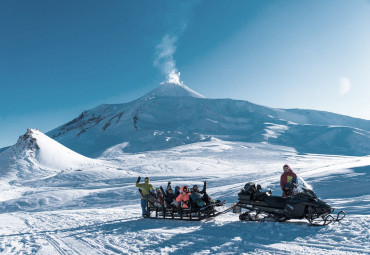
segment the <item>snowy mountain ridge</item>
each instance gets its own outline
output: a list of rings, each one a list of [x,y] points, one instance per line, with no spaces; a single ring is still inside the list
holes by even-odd
[[[128,153],[163,149],[196,142],[207,141],[212,137],[232,141],[263,142],[292,147],[301,152],[348,155],[370,155],[370,121],[364,120],[327,112],[295,109],[275,109],[254,104],[246,101],[227,99],[213,99],[205,98],[182,84],[165,83],[138,99],[129,103],[109,105],[102,105],[84,112],[73,120],[47,133],[52,138],[81,154],[92,157],[98,157],[111,147],[123,144],[122,151]],[[278,126],[282,127],[276,134]]]

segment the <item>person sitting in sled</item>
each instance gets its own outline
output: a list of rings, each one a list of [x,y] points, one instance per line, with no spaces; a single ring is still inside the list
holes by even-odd
[[[207,204],[203,201],[203,197],[202,194],[204,194],[204,186],[202,191],[199,191],[199,189],[197,185],[194,185],[192,189],[191,195],[191,199],[193,203],[199,207],[203,207]]]
[[[297,176],[289,166],[290,165],[285,164],[283,167],[284,172],[281,176],[280,181],[280,185],[283,192],[282,195],[284,197],[289,197],[293,195],[293,189],[295,184],[297,184]]]
[[[175,189],[174,193],[175,199],[176,199],[179,194],[180,196],[181,190],[179,186],[176,186]]]
[[[189,205],[190,195],[189,190],[187,186],[186,185],[181,188],[181,190],[182,192],[177,196],[176,201],[182,208],[189,208],[190,204]]]
[[[154,188],[153,185],[149,183],[149,177],[145,177],[145,183],[141,184],[139,183],[141,179],[141,177],[139,176],[136,183],[136,187],[138,187],[141,195],[141,199],[142,215],[145,217],[147,214],[147,197],[150,191],[155,189]]]
[[[174,194],[171,186],[171,182],[168,182],[168,184],[165,192],[162,186],[160,188],[164,197],[165,203],[166,203],[166,207],[173,206],[174,206],[173,202],[174,202],[176,198]]]
[[[154,194],[154,206],[161,208],[165,207],[164,206],[164,197],[163,193],[162,193],[160,188],[157,188],[155,193]]]

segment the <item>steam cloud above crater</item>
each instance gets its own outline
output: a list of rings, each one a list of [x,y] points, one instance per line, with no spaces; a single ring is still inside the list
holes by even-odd
[[[177,41],[177,37],[175,36],[171,36],[167,34],[162,39],[161,43],[159,43],[156,47],[156,58],[154,62],[154,66],[159,68],[161,71],[166,77],[166,82],[174,83],[179,84],[183,84],[180,80],[180,72],[177,70],[176,65],[174,58],[174,54],[176,50],[176,48],[175,44]]]

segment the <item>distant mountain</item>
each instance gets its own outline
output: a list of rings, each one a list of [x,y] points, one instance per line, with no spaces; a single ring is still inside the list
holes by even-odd
[[[67,148],[44,134],[38,130],[34,129],[28,129],[24,135],[20,136],[16,144],[8,148],[0,154],[0,172],[2,175],[15,174],[19,177],[23,178],[34,177],[38,175],[47,175],[54,170],[57,171],[69,169],[76,169],[83,166],[94,165],[95,160],[83,156]]]
[[[266,142],[293,147],[303,153],[316,153],[350,155],[370,155],[370,121],[322,111],[291,109],[287,110],[270,108],[254,104],[246,101],[227,99],[208,99],[196,92],[181,84],[165,83],[133,102],[121,104],[102,105],[84,112],[73,120],[47,133],[52,138],[81,154],[96,157],[108,152],[111,147],[115,146],[128,153],[163,149],[184,144],[208,140],[212,137],[228,140],[234,140],[252,142]]]

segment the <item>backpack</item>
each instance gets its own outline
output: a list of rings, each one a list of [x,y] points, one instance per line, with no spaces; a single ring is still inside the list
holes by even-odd
[[[257,190],[255,183],[251,182],[249,182],[245,184],[244,189],[245,192],[251,195],[255,193]]]

